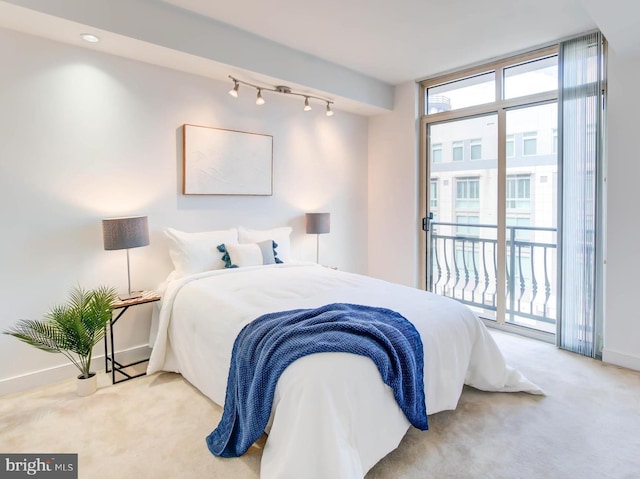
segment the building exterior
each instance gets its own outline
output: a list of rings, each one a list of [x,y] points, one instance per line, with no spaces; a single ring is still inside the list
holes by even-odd
[[[430,289],[440,294],[457,298],[473,306],[484,316],[495,317],[497,215],[498,185],[497,165],[498,151],[497,114],[491,114],[429,125],[430,196],[429,207],[433,217],[430,234],[429,271]],[[507,163],[506,189],[507,261],[507,321],[551,332],[555,331],[556,305],[556,242],[558,187],[557,149],[558,139],[556,102],[507,111],[506,159]],[[442,97],[440,103],[446,109],[446,97]]]

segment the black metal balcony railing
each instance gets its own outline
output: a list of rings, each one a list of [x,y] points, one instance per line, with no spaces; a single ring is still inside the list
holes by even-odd
[[[497,225],[437,222],[433,221],[431,225],[428,277],[431,292],[454,298],[466,304],[490,311],[497,311]],[[517,322],[520,317],[553,325],[556,321],[556,264],[557,258],[556,228],[517,226],[507,226],[506,318],[510,322]]]

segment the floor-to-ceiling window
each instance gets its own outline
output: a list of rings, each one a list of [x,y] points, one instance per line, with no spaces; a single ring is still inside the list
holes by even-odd
[[[422,120],[425,181],[425,216],[434,215],[429,222],[426,249],[426,287],[436,293],[458,299],[476,310],[480,316],[496,323],[534,331],[536,335],[552,337],[556,330],[558,166],[557,156],[558,48],[554,46],[423,82],[424,113]]]
[[[602,344],[602,299],[604,172],[604,112],[606,101],[606,41],[599,32],[590,32],[538,50],[421,82],[422,105],[423,199],[424,228],[427,232],[425,246],[425,284],[430,291],[462,301],[491,323],[550,340],[557,331],[558,346],[597,358]]]

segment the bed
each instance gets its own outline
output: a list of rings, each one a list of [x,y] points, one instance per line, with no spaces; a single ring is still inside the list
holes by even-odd
[[[501,353],[487,329],[471,310],[458,302],[417,289],[307,263],[286,263],[222,269],[180,275],[163,285],[163,297],[153,330],[153,349],[147,373],[166,371],[178,372],[215,403],[223,406],[233,342],[242,328],[256,318],[267,313],[303,308],[314,308],[330,303],[350,303],[386,308],[396,311],[412,322],[420,334],[424,348],[424,387],[428,414],[455,409],[464,384],[488,391],[542,393],[539,389],[515,370],[507,366]],[[264,479],[361,479],[379,460],[397,447],[410,425],[395,401],[392,390],[382,382],[380,374],[370,359],[352,354],[328,352],[304,357],[294,362],[282,373],[276,387],[259,474]]]

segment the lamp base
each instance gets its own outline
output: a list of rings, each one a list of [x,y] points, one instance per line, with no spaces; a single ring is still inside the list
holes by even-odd
[[[132,292],[123,294],[119,294],[118,297],[121,301],[125,301],[135,299],[142,297],[142,291],[134,291]]]

